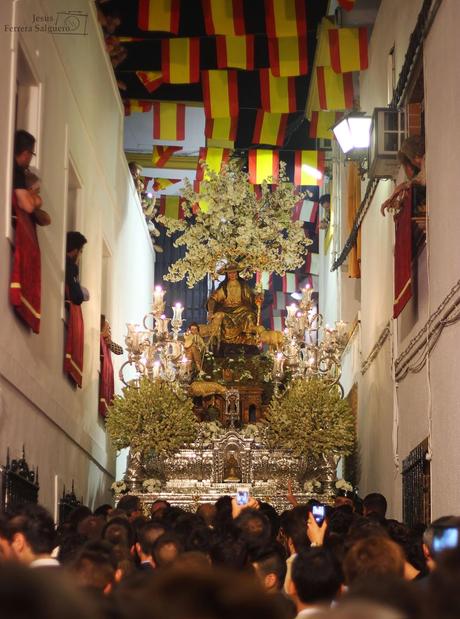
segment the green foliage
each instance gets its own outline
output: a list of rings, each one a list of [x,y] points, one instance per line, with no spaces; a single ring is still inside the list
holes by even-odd
[[[207,353],[204,358],[203,368],[205,373],[205,381],[208,376],[214,381],[225,385],[225,382],[222,377],[222,370],[229,369],[233,371],[233,382],[243,384],[260,384],[268,382],[270,373],[273,366],[273,359],[268,355],[264,354],[250,355],[246,356],[244,352],[234,356],[216,357],[211,353]]]
[[[196,438],[198,430],[198,423],[194,413],[192,400],[183,394],[176,392],[172,386],[161,381],[151,381],[147,379],[142,379],[138,388],[131,387],[126,389],[124,397],[118,396],[114,399],[107,416],[107,430],[116,448],[121,449],[129,446],[135,451],[141,451],[144,455],[151,451],[158,455],[169,455],[180,449],[184,444],[192,442]]]
[[[296,456],[311,456],[316,458],[325,454],[346,455],[352,452],[355,442],[355,422],[351,407],[346,400],[342,399],[337,388],[331,388],[318,379],[302,380],[297,379],[291,382],[290,387],[281,399],[273,399],[266,414],[266,430],[269,446],[291,449]]]

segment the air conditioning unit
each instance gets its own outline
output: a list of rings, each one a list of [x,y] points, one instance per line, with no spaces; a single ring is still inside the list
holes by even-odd
[[[404,112],[393,110],[386,108],[375,108],[372,118],[370,137],[368,164],[368,174],[370,179],[379,178],[396,178],[400,165],[397,155],[399,149],[406,136],[405,129],[405,116]]]

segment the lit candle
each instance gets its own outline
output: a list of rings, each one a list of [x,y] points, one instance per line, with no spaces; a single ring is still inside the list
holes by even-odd
[[[180,303],[176,303],[173,308],[173,313],[174,311],[173,317],[173,321],[176,322],[181,322],[182,320],[182,315],[183,309],[184,309]]]
[[[162,288],[161,286],[156,286],[154,290],[153,299],[153,303],[155,306],[159,305],[163,302],[163,298],[165,293]]]
[[[293,303],[287,307],[287,317],[288,319],[292,319],[295,318],[296,312],[298,308],[296,304]]]
[[[282,374],[283,368],[284,358],[282,353],[278,352],[275,357],[274,362],[274,374],[278,376]]]

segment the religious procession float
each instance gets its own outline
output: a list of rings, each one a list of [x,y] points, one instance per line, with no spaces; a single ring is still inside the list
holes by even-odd
[[[184,220],[158,219],[175,239],[175,246],[185,248],[184,256],[171,265],[165,281],[185,281],[190,288],[205,277],[216,283],[207,300],[207,324],[191,324],[183,334],[183,307],[175,304],[172,318],[165,317],[165,292],[159,285],[154,290],[152,310],[140,324],[129,324],[125,341],[128,356],[119,373],[124,384],[123,395],[115,398],[107,418],[107,429],[117,449],[130,448],[125,478],[113,484],[117,496],[125,492],[141,495],[146,507],[159,497],[188,510],[245,486],[253,497],[268,501],[281,511],[287,504],[288,485],[301,501],[314,497],[328,503],[335,493],[337,462],[355,449],[355,419],[340,387],[340,359],[348,337],[347,325],[338,322],[334,329],[324,327],[308,286],[301,291],[300,303],[288,306],[284,331],[269,330],[260,323],[265,290],[264,281],[273,273],[282,275],[299,267],[305,260],[309,243],[301,223],[292,219],[293,206],[302,198],[285,178],[282,166],[277,185],[265,180],[257,194],[238,162],[231,161],[219,174],[205,168],[199,196],[188,184],[183,193]]]

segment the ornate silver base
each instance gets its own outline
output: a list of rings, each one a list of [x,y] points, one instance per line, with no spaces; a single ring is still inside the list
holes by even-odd
[[[214,503],[221,495],[235,495],[237,487],[243,485],[249,487],[251,496],[270,503],[280,512],[290,507],[287,497],[289,480],[292,485],[292,490],[298,501],[303,503],[312,498],[328,503],[332,501],[334,494],[334,484],[336,477],[334,460],[323,458],[315,461],[297,457],[285,450],[267,448],[260,436],[251,436],[249,431],[229,428],[214,438],[195,443],[190,447],[164,459],[153,458],[143,462],[137,454],[131,455],[125,478],[130,492],[141,496],[146,510],[157,499],[162,499],[192,512],[202,503]],[[143,481],[158,480],[158,492],[148,492]],[[317,492],[304,488],[305,482],[321,482]]]

